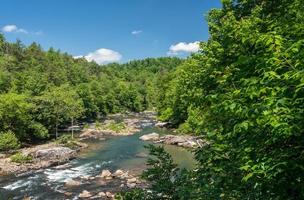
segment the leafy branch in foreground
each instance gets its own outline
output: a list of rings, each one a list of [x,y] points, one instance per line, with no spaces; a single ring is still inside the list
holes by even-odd
[[[195,193],[190,194],[191,189],[190,188],[194,186],[191,183],[191,172],[184,169],[180,170],[174,162],[170,154],[166,152],[162,146],[149,145],[145,147],[149,149],[150,158],[147,160],[148,169],[143,172],[142,177],[143,179],[147,180],[151,187],[147,190],[140,189],[136,189],[118,194],[116,198],[124,200],[138,199],[143,200],[157,199],[161,200],[178,199],[187,199]]]

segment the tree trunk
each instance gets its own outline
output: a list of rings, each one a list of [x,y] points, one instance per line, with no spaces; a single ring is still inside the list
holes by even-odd
[[[71,126],[72,130],[72,140],[74,137],[74,126],[73,128],[74,122],[73,117],[71,118],[71,122],[72,128]]]
[[[58,115],[56,118],[56,140],[58,137]]]
[[[57,140],[58,136],[58,125],[56,121],[56,136],[55,136]]]

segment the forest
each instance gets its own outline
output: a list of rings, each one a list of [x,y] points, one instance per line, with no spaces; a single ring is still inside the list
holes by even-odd
[[[44,51],[38,44],[34,43],[26,47],[19,41],[12,43],[6,42],[1,34],[0,39],[0,121],[0,150],[6,150],[18,148],[22,142],[30,143],[53,138],[60,127],[70,125],[71,120],[78,121],[94,120],[108,114],[129,111],[137,112],[154,109],[157,105],[158,99],[162,98],[161,94],[170,72],[184,61],[178,58],[149,58],[142,60],[134,61],[124,64],[111,64],[100,66],[93,62],[88,62],[84,59],[75,59],[70,55],[51,49]]]
[[[209,39],[200,43],[200,51],[184,59],[173,57],[151,58],[133,61],[123,64],[113,63],[101,66],[93,62],[89,62],[82,58],[75,59],[70,55],[51,48],[45,52],[36,42],[26,47],[20,41],[10,43],[0,34],[0,150],[18,149],[25,144],[53,138],[60,128],[70,125],[72,121],[94,120],[111,113],[119,113],[128,111],[137,112],[148,110],[157,110],[159,120],[170,122],[180,134],[193,134],[201,137],[208,141],[209,145],[195,150],[196,167],[192,170],[180,170],[166,151],[160,147],[148,146],[153,157],[147,161],[149,168],[141,176],[152,183],[151,190],[136,189],[118,194],[117,199],[199,199],[203,200],[226,199],[250,199],[297,200],[304,199],[304,51],[304,0],[222,0],[222,8],[210,10],[206,18],[209,26]]]

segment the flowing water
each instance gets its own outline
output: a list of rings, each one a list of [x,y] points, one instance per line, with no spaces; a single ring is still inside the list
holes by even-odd
[[[141,135],[153,132],[164,134],[164,131],[148,124],[148,126],[145,126],[142,131],[130,136],[115,136],[107,138],[105,141],[93,140],[89,141],[89,148],[82,152],[79,158],[72,160],[66,168],[53,167],[36,171],[30,172],[15,176],[0,177],[0,200],[13,199],[22,199],[26,196],[44,200],[65,199],[63,190],[74,193],[70,199],[77,199],[78,194],[84,189],[91,191],[107,191],[107,189],[115,187],[119,190],[119,185],[105,185],[101,186],[93,182],[83,185],[79,188],[71,190],[67,190],[63,185],[69,180],[87,176],[96,176],[104,169],[109,169],[111,172],[117,169],[130,170],[133,174],[140,173],[145,167],[146,157],[142,154],[148,154],[147,150],[143,147],[148,143],[138,139]],[[171,154],[175,162],[182,168],[192,168],[195,164],[192,153],[182,148],[165,144],[165,149]]]

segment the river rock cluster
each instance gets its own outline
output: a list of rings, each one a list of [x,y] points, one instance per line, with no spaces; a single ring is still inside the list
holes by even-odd
[[[4,156],[0,158],[0,174],[14,174],[19,173],[26,172],[30,170],[34,170],[48,167],[65,163],[77,156],[77,151],[86,145],[79,143],[78,149],[71,149],[52,142],[47,144],[39,145],[31,147],[24,148],[19,151],[23,156],[29,156],[33,159],[28,163],[23,164],[12,162],[9,154]]]
[[[116,192],[132,188],[147,188],[147,183],[141,180],[137,177],[135,175],[131,175],[128,171],[126,171],[119,169],[113,172],[107,169],[103,169],[99,175],[95,176],[86,176],[82,177],[78,180],[71,180],[65,183],[65,187],[68,191],[70,187],[71,188],[83,188],[83,190],[76,196],[81,199],[114,199],[115,194]],[[100,191],[91,191],[85,186],[91,184],[100,185]],[[111,191],[107,186],[111,185],[117,185],[116,191]],[[62,193],[64,193],[67,198],[74,195],[70,192],[66,191]],[[105,189],[102,188],[105,186]]]
[[[176,145],[187,148],[194,148],[201,147],[209,144],[208,143],[208,142],[198,137],[186,135],[167,135],[161,136],[157,133],[149,133],[151,134],[147,134],[140,137],[141,140],[147,141],[151,141],[155,143],[161,143],[173,145]]]
[[[138,132],[145,126],[151,125],[156,123],[155,113],[153,112],[143,112],[145,113],[119,114],[114,114],[107,116],[110,118],[105,120],[98,125],[95,123],[90,124],[90,127],[85,129],[84,130],[80,135],[79,137],[82,139],[89,139],[87,138],[99,139],[103,140],[105,136],[109,135],[120,136],[125,136],[132,135]],[[115,124],[118,123],[123,123],[126,127],[118,131],[111,130],[109,127],[110,124]]]

